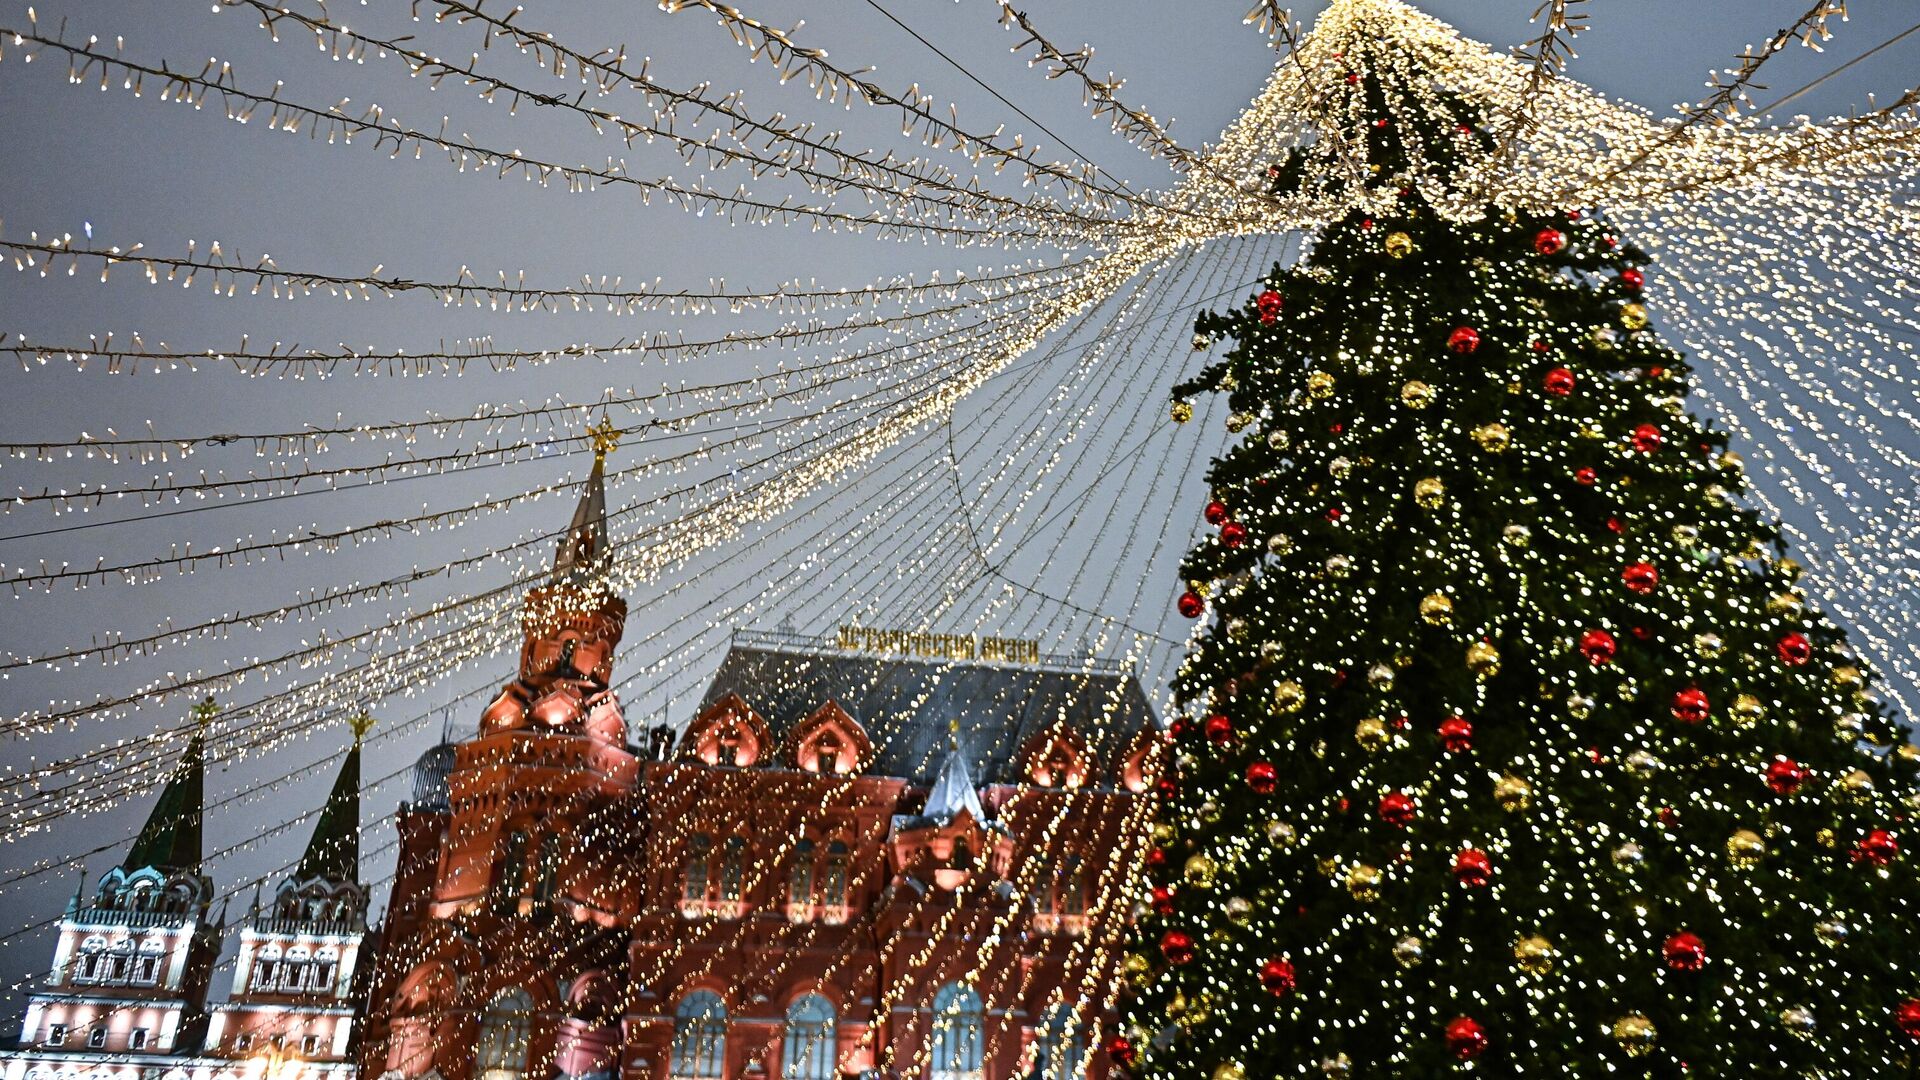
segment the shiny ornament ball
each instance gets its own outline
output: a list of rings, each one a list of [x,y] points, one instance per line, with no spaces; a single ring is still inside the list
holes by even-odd
[[[1123,1066],[1132,1066],[1137,1060],[1137,1053],[1132,1042],[1126,1036],[1116,1034],[1106,1041],[1104,1048],[1108,1056],[1115,1062]]]
[[[1438,728],[1439,741],[1444,749],[1450,753],[1462,753],[1471,749],[1473,741],[1473,726],[1464,716],[1452,715],[1442,721]]]
[[[1744,693],[1735,697],[1729,711],[1736,724],[1742,727],[1749,727],[1765,717],[1766,710],[1764,705],[1756,695]]]
[[[1602,629],[1589,629],[1582,634],[1578,643],[1579,652],[1591,665],[1598,666],[1610,663],[1617,654],[1617,642],[1612,634]]]
[[[1345,873],[1345,883],[1351,896],[1363,902],[1370,902],[1377,898],[1379,886],[1382,876],[1378,869],[1367,864],[1355,864]]]
[[[1495,782],[1493,793],[1497,803],[1505,811],[1515,813],[1525,811],[1530,807],[1532,791],[1530,783],[1521,777],[1506,773]]]
[[[1283,556],[1290,553],[1294,548],[1294,542],[1289,535],[1282,533],[1276,533],[1268,538],[1267,547],[1269,553],[1276,556]]]
[[[1367,717],[1357,722],[1355,730],[1355,741],[1361,748],[1370,752],[1377,752],[1388,746],[1391,740],[1391,734],[1384,721],[1377,717]]]
[[[1767,853],[1766,843],[1758,833],[1747,829],[1738,829],[1730,835],[1725,846],[1728,859],[1731,865],[1738,869],[1750,869],[1758,865]]]
[[[1223,906],[1224,912],[1229,922],[1234,925],[1244,927],[1250,922],[1254,911],[1253,903],[1246,898],[1236,896],[1228,899]]]
[[[1619,313],[1621,325],[1629,330],[1638,330],[1646,328],[1650,322],[1650,318],[1646,308],[1642,305],[1637,303],[1630,303],[1622,306]]]
[[[1558,397],[1566,397],[1572,394],[1576,386],[1577,380],[1575,374],[1567,367],[1556,367],[1549,370],[1543,378],[1543,388],[1548,394]]]
[[[1170,409],[1170,415],[1173,422],[1183,424],[1191,420],[1193,415],[1193,408],[1189,402],[1176,400],[1172,403]]]
[[[1328,557],[1323,564],[1326,573],[1332,578],[1345,578],[1352,572],[1352,560],[1348,556],[1337,554]]]
[[[1195,958],[1196,950],[1192,937],[1184,931],[1170,930],[1163,934],[1160,943],[1161,952],[1169,962],[1175,965],[1183,965],[1190,962]]]
[[[1782,1010],[1780,1014],[1780,1023],[1785,1030],[1797,1037],[1808,1038],[1815,1032],[1817,1025],[1815,1016],[1811,1008],[1804,1006],[1793,1006]]]
[[[1487,1049],[1489,1038],[1483,1026],[1473,1018],[1462,1016],[1449,1021],[1445,1029],[1445,1041],[1450,1052],[1460,1061],[1468,1061],[1478,1057]]]
[[[1195,334],[1191,340],[1191,346],[1193,351],[1197,352],[1204,351],[1211,347],[1213,341],[1208,336],[1201,334]]]
[[[1260,969],[1259,976],[1262,987],[1275,996],[1283,996],[1291,992],[1297,985],[1296,971],[1291,961],[1283,957],[1273,957],[1264,962]]]
[[[1863,770],[1855,769],[1843,775],[1836,784],[1838,793],[1848,801],[1857,804],[1863,804],[1870,800],[1874,786],[1872,777]]]
[[[1671,712],[1674,718],[1684,723],[1695,724],[1704,722],[1710,716],[1710,703],[1705,693],[1696,687],[1690,687],[1674,693],[1671,703]]]
[[[1628,842],[1622,844],[1615,848],[1611,855],[1612,861],[1616,868],[1629,871],[1637,868],[1644,863],[1645,857],[1643,850],[1637,843]]]
[[[1641,424],[1634,429],[1631,436],[1631,444],[1636,451],[1643,454],[1652,454],[1663,444],[1664,437],[1660,429],[1652,424]]]
[[[1207,502],[1203,509],[1203,515],[1208,524],[1220,525],[1226,522],[1230,516],[1230,512],[1224,503],[1217,500]]]
[[[1245,773],[1245,779],[1250,789],[1259,794],[1270,794],[1277,785],[1277,770],[1273,764],[1263,761],[1257,761],[1248,766]]]
[[[1827,919],[1816,923],[1814,928],[1816,939],[1826,946],[1835,947],[1845,942],[1851,929],[1845,921],[1838,919]]]
[[[1910,1040],[1920,1041],[1920,998],[1909,997],[1904,999],[1895,1006],[1893,1013],[1894,1026]]]
[[[1612,1036],[1622,1051],[1629,1057],[1636,1058],[1644,1056],[1652,1051],[1657,1039],[1657,1030],[1649,1018],[1639,1014],[1630,1014],[1615,1021],[1611,1030]]]
[[[1540,935],[1530,935],[1520,938],[1515,944],[1513,953],[1517,967],[1524,972],[1537,976],[1548,974],[1555,964],[1556,951],[1550,940]]]
[[[1569,697],[1566,702],[1568,713],[1571,717],[1577,720],[1584,720],[1590,716],[1595,704],[1594,699],[1578,694],[1574,694]]]
[[[1497,674],[1500,664],[1500,657],[1496,648],[1488,642],[1474,642],[1466,651],[1466,665],[1478,678],[1487,679]]]
[[[1437,477],[1425,477],[1415,483],[1413,491],[1415,502],[1420,506],[1427,509],[1435,509],[1441,506],[1445,497],[1444,483]]]
[[[1322,1075],[1333,1080],[1344,1080],[1352,1075],[1351,1059],[1344,1052],[1320,1059],[1319,1066]]]
[[[1333,375],[1323,371],[1313,371],[1307,376],[1306,387],[1309,394],[1318,399],[1326,399],[1334,394],[1335,382]]]
[[[1583,466],[1576,469],[1574,475],[1575,482],[1583,486],[1594,486],[1598,481],[1598,472],[1590,466]]]
[[[1246,1080],[1248,1074],[1242,1064],[1236,1061],[1229,1060],[1221,1063],[1212,1071],[1211,1080]]]
[[[1558,230],[1551,228],[1542,228],[1534,237],[1533,245],[1536,252],[1542,255],[1555,255],[1565,248],[1565,236]]]
[[[1204,853],[1196,853],[1188,858],[1183,867],[1183,876],[1187,884],[1197,888],[1210,888],[1215,882],[1217,871],[1217,865],[1211,857]]]
[[[1400,967],[1407,969],[1417,966],[1424,958],[1424,942],[1419,936],[1407,935],[1397,939],[1392,949],[1392,956]]]
[[[1889,831],[1882,829],[1873,829],[1856,846],[1861,858],[1877,866],[1886,866],[1898,856],[1899,846],[1896,839]]]
[[[1631,752],[1624,759],[1625,768],[1631,774],[1640,779],[1645,779],[1652,775],[1659,767],[1660,762],[1655,756],[1643,749]]]
[[[1230,521],[1221,526],[1220,537],[1223,544],[1230,548],[1240,547],[1247,539],[1247,528],[1239,522]]]
[[[1503,423],[1493,422],[1475,427],[1470,435],[1478,447],[1484,452],[1496,454],[1505,452],[1510,446],[1511,438],[1509,430]]]
[[[1770,614],[1780,615],[1797,613],[1803,609],[1804,601],[1802,597],[1791,591],[1776,594],[1768,599],[1767,610]]]
[[[1219,714],[1215,714],[1208,717],[1203,726],[1203,732],[1207,740],[1216,745],[1224,745],[1232,740],[1234,733],[1233,723],[1229,717]]]
[[[1435,592],[1429,594],[1421,600],[1418,611],[1421,617],[1427,624],[1437,626],[1446,625],[1451,621],[1453,610],[1453,602],[1443,593]]]
[[[1270,844],[1279,849],[1285,849],[1290,847],[1296,842],[1298,837],[1297,830],[1291,823],[1275,820],[1269,822],[1265,828],[1265,834]]]
[[[1619,277],[1620,282],[1627,290],[1637,292],[1641,290],[1645,281],[1643,272],[1636,268],[1626,268],[1621,271]]]
[[[1252,414],[1237,411],[1228,414],[1224,421],[1226,429],[1231,433],[1237,433],[1249,426],[1254,420]]]
[[[1611,327],[1602,326],[1594,329],[1589,336],[1589,342],[1595,351],[1604,353],[1612,351],[1616,346],[1618,339],[1618,333]]]
[[[1259,294],[1256,300],[1256,305],[1262,324],[1271,324],[1276,320],[1283,306],[1283,300],[1279,292],[1269,289]]]
[[[1394,791],[1382,796],[1378,806],[1378,814],[1382,821],[1397,827],[1404,828],[1408,826],[1416,819],[1417,807],[1414,799],[1402,792]]]
[[[1807,777],[1807,769],[1792,759],[1785,757],[1777,757],[1766,769],[1765,778],[1767,786],[1777,795],[1791,795],[1798,791]]]
[[[1531,539],[1531,531],[1527,526],[1518,524],[1509,524],[1502,529],[1502,539],[1504,543],[1511,547],[1524,549],[1529,546]]]
[[[1404,232],[1396,231],[1387,235],[1383,245],[1387,254],[1395,259],[1403,258],[1414,251],[1414,244],[1410,235]]]
[[[1368,668],[1367,678],[1369,685],[1374,689],[1384,693],[1392,688],[1396,679],[1396,675],[1393,667],[1384,663],[1375,663]]]
[[[1466,848],[1457,853],[1453,861],[1452,872],[1457,883],[1468,888],[1477,888],[1485,885],[1491,880],[1492,870],[1490,858],[1485,852],[1474,848]]]
[[[1782,663],[1791,666],[1805,665],[1811,658],[1813,650],[1812,644],[1804,634],[1794,631],[1782,636],[1776,644],[1776,652]]]
[[[1400,400],[1403,406],[1415,410],[1421,410],[1431,404],[1435,396],[1435,391],[1427,382],[1412,380],[1403,384],[1400,391]]]
[[[1857,666],[1848,665],[1834,667],[1830,675],[1831,680],[1843,689],[1854,690],[1862,689],[1866,681],[1862,672]]]
[[[1290,680],[1284,680],[1276,686],[1273,695],[1274,708],[1283,715],[1299,711],[1304,704],[1305,692],[1300,683]]]
[[[1186,591],[1178,598],[1177,605],[1180,614],[1190,619],[1199,618],[1205,611],[1205,600],[1195,591]]]
[[[1706,965],[1706,943],[1697,935],[1689,931],[1680,931],[1668,937],[1662,947],[1662,960],[1668,969],[1678,972],[1697,972]]]
[[[1635,562],[1623,568],[1621,577],[1623,583],[1628,590],[1639,595],[1649,594],[1657,587],[1659,578],[1657,569],[1651,564],[1646,562]]]
[[[1481,343],[1481,336],[1477,329],[1467,326],[1461,326],[1454,329],[1448,337],[1447,346],[1452,353],[1464,355],[1474,353]]]

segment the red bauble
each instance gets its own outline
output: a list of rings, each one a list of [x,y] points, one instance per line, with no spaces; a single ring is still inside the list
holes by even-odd
[[[1895,1027],[1910,1039],[1920,1041],[1920,998],[1909,997],[1901,1001],[1893,1010],[1893,1016]]]
[[[1454,329],[1449,336],[1447,343],[1449,350],[1457,354],[1469,354],[1475,351],[1480,345],[1480,334],[1476,329],[1466,326],[1461,326]]]
[[[1195,945],[1191,936],[1184,931],[1176,930],[1168,930],[1161,938],[1160,949],[1168,961],[1175,965],[1183,965],[1192,961],[1195,956]]]
[[[1387,794],[1380,799],[1378,813],[1382,820],[1394,826],[1404,828],[1411,824],[1416,815],[1416,803],[1411,797],[1401,792],[1395,791]]]
[[[1151,905],[1156,914],[1163,916],[1171,915],[1173,911],[1173,893],[1171,889],[1165,886],[1154,886],[1151,892]]]
[[[1157,846],[1149,849],[1146,855],[1146,862],[1149,867],[1160,867],[1165,865],[1168,859],[1168,855],[1164,848]]]
[[[1104,1048],[1109,1057],[1115,1062],[1125,1067],[1130,1067],[1137,1061],[1137,1055],[1130,1039],[1123,1035],[1117,1034],[1106,1040]]]
[[[1297,984],[1296,972],[1293,964],[1284,957],[1272,957],[1261,966],[1259,975],[1262,986],[1274,996],[1284,996],[1292,991]]]
[[[1576,377],[1572,371],[1565,367],[1555,367],[1547,372],[1543,379],[1543,387],[1548,394],[1564,397],[1571,395],[1576,385]]]
[[[1565,248],[1565,236],[1559,231],[1552,228],[1543,228],[1536,235],[1534,239],[1534,248],[1540,255],[1554,255]]]
[[[1226,522],[1229,516],[1228,510],[1223,502],[1215,500],[1207,503],[1203,510],[1204,519],[1210,524],[1220,525]]]
[[[1264,322],[1271,322],[1277,316],[1283,305],[1281,294],[1274,290],[1269,289],[1259,294],[1256,301],[1257,307]]]
[[[1658,584],[1659,579],[1657,569],[1651,564],[1644,562],[1637,562],[1624,567],[1622,573],[1622,581],[1627,589],[1637,594],[1644,595],[1651,593]]]
[[[1217,745],[1223,745],[1233,738],[1234,732],[1231,720],[1225,715],[1215,714],[1208,717],[1204,727],[1204,734],[1208,741]]]
[[[1490,879],[1492,871],[1490,859],[1484,851],[1468,847],[1457,853],[1452,869],[1456,880],[1461,885],[1472,888],[1486,885]]]
[[[1238,522],[1229,521],[1222,525],[1220,535],[1223,544],[1228,547],[1238,547],[1246,540],[1247,530],[1245,526]]]
[[[1683,722],[1693,724],[1704,722],[1708,718],[1710,711],[1710,704],[1706,694],[1697,687],[1692,687],[1676,692],[1673,696],[1671,710],[1674,717]]]
[[[1472,725],[1464,716],[1453,715],[1442,721],[1437,730],[1441,744],[1446,751],[1453,753],[1465,752],[1471,749],[1473,730]]]
[[[1596,470],[1591,467],[1583,466],[1575,471],[1574,477],[1576,482],[1584,486],[1592,486],[1596,483],[1598,478]]]
[[[1632,445],[1639,453],[1650,454],[1657,450],[1663,443],[1663,436],[1659,428],[1652,424],[1641,424],[1636,427],[1632,434]]]
[[[1581,635],[1578,644],[1579,650],[1589,663],[1596,666],[1608,664],[1613,660],[1617,652],[1617,642],[1613,635],[1602,629],[1589,629]]]
[[[1176,741],[1182,740],[1191,734],[1196,730],[1196,725],[1187,716],[1176,716],[1169,726],[1168,733],[1171,738]]]
[[[1198,618],[1205,610],[1205,600],[1197,593],[1190,590],[1181,594],[1177,602],[1178,611],[1184,616],[1191,619]]]
[[[1681,931],[1669,937],[1665,942],[1662,950],[1663,960],[1669,969],[1680,972],[1698,972],[1706,962],[1705,942],[1691,931]]]
[[[1891,862],[1899,853],[1899,846],[1894,836],[1888,830],[1876,829],[1870,831],[1858,844],[1856,850],[1859,857],[1871,862],[1877,866],[1884,866]]]
[[[1797,791],[1807,777],[1807,769],[1792,759],[1785,757],[1777,757],[1767,768],[1765,776],[1768,787],[1778,795],[1790,795]]]
[[[1461,1061],[1471,1060],[1479,1056],[1488,1048],[1488,1037],[1482,1025],[1471,1017],[1460,1016],[1450,1021],[1445,1028],[1445,1037],[1449,1050]]]
[[[1264,761],[1256,761],[1248,766],[1245,775],[1248,786],[1258,794],[1270,794],[1277,786],[1277,770],[1272,763]]]
[[[1628,268],[1621,271],[1619,279],[1624,288],[1630,291],[1637,292],[1641,290],[1644,284],[1644,273],[1637,268]]]
[[[1812,657],[1812,645],[1805,635],[1795,631],[1785,635],[1776,643],[1776,651],[1783,663],[1792,666],[1805,665]]]

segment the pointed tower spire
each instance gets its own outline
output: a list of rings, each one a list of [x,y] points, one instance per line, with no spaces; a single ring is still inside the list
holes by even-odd
[[[924,816],[944,824],[956,818],[962,810],[970,812],[977,823],[985,824],[989,820],[967,766],[959,735],[959,720],[955,718],[949,723],[949,747],[935,783],[928,794]]]
[[[192,710],[196,727],[185,752],[128,853],[123,866],[130,870],[148,867],[164,870],[197,870],[201,862],[204,785],[204,737],[207,726],[220,709],[209,696]]]
[[[361,782],[361,750],[365,733],[372,725],[371,717],[361,714],[351,720],[353,741],[317,821],[309,843],[293,876],[295,881],[304,882],[318,879],[338,883],[358,883],[359,855],[359,801]]]
[[[567,532],[558,549],[554,569],[554,580],[580,584],[599,583],[612,560],[606,518],[606,502],[604,482],[604,465],[607,454],[618,446],[619,432],[604,414],[601,421],[587,429],[594,449],[594,462]]]

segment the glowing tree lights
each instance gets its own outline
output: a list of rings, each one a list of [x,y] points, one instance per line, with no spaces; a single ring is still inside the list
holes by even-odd
[[[1809,608],[1775,529],[1741,501],[1746,481],[1723,436],[1684,411],[1690,364],[1661,341],[1641,290],[1661,269],[1595,210],[1438,212],[1420,189],[1400,183],[1420,154],[1428,180],[1471,176],[1499,146],[1490,115],[1354,39],[1342,57],[1358,84],[1367,196],[1320,231],[1307,259],[1253,287],[1241,309],[1200,317],[1198,333],[1228,345],[1179,395],[1222,393],[1245,427],[1209,473],[1208,534],[1186,559],[1179,612],[1202,621],[1175,691],[1192,719],[1176,724],[1177,774],[1163,784],[1146,911],[1135,933],[1129,1026],[1105,1049],[1142,1077],[1542,1075],[1911,1076],[1920,1063],[1920,971],[1911,970],[1920,884],[1903,844],[1916,756],[1841,632]],[[1273,172],[1276,198],[1291,198],[1302,178],[1336,176],[1332,140],[1289,154]]]

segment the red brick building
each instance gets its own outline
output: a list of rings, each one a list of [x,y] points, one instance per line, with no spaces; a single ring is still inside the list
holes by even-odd
[[[527,595],[519,672],[485,711],[473,738],[433,748],[417,766],[415,796],[399,814],[400,855],[361,1052],[363,1074],[395,1080],[782,1078],[893,1076],[962,1080],[1107,1075],[1100,1044],[1110,1022],[1135,867],[1146,839],[1146,790],[1160,746],[1149,703],[1132,677],[1093,665],[1015,664],[855,653],[834,642],[738,635],[702,703],[681,731],[629,732],[613,688],[612,658],[625,626],[625,603],[612,593],[600,467],[596,464],[549,581]]]

